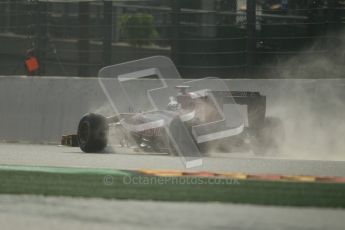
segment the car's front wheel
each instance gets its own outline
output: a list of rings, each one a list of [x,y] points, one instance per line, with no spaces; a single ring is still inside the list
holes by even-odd
[[[107,139],[109,127],[105,117],[99,114],[90,113],[83,116],[79,123],[78,127],[78,131],[77,133],[78,137],[79,145],[82,151],[87,153],[94,152],[100,152],[106,147],[107,143]]]

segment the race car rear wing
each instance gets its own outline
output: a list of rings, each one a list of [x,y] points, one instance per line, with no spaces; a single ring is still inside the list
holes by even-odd
[[[259,93],[260,92],[244,91],[212,91],[213,95],[217,98],[222,108],[224,104],[233,103],[233,100],[238,104],[246,107],[248,122],[248,126],[252,128],[256,128],[260,127],[263,123],[266,115],[266,96]]]

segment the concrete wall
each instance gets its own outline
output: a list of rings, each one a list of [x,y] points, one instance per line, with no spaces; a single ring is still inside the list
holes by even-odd
[[[75,133],[79,118],[90,109],[102,105],[106,100],[99,86],[97,81],[90,79],[66,78],[38,78],[16,77],[0,77],[0,111],[1,116],[0,125],[0,139],[7,140],[21,140],[37,142],[52,141],[58,141],[62,133]]]
[[[112,114],[112,110],[96,78],[31,77],[3,76],[0,80],[0,140],[14,141],[47,142],[58,142],[62,134],[75,133],[80,117],[89,111],[102,113],[106,115]],[[255,90],[267,95],[268,114],[285,118],[295,116],[289,121],[291,125],[297,125],[301,122],[318,119],[326,125],[329,120],[332,124],[336,121],[340,125],[344,124],[345,106],[345,80],[226,80],[230,90]],[[123,95],[119,92],[118,97],[122,99]]]

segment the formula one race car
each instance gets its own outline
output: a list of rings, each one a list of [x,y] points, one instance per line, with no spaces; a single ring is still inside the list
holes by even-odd
[[[230,151],[236,151],[240,148],[248,148],[257,153],[263,153],[269,150],[277,151],[282,137],[282,124],[278,119],[266,118],[266,97],[258,92],[249,92],[229,91],[222,80],[214,78],[201,79],[192,81],[187,81],[178,77],[173,80],[174,84],[168,83],[172,76],[179,76],[177,71],[171,60],[165,57],[153,57],[103,68],[99,73],[101,85],[109,100],[113,100],[107,81],[115,79],[119,85],[128,80],[139,79],[149,81],[145,77],[155,75],[154,81],[164,81],[163,87],[148,90],[148,96],[154,109],[143,111],[139,110],[128,112],[120,112],[116,102],[111,101],[115,114],[108,117],[99,114],[89,113],[83,116],[79,123],[77,137],[80,148],[85,152],[101,152],[107,145],[109,128],[116,129],[118,141],[123,146],[128,145],[128,142],[134,143],[140,148],[146,151],[167,152],[173,155],[193,155],[195,151],[205,155],[213,150]],[[124,91],[124,87],[116,87],[117,90]],[[164,78],[164,73],[168,75],[169,80]],[[129,99],[128,92],[124,92]],[[173,89],[176,95],[172,95]],[[112,76],[108,78],[103,76]]]

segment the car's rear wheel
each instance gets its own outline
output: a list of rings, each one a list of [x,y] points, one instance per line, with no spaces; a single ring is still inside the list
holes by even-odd
[[[97,114],[89,113],[82,117],[79,123],[78,128],[78,139],[79,145],[82,151],[87,153],[94,152],[100,152],[106,147],[107,143],[108,130],[109,130],[107,122],[105,117],[101,115]]]

